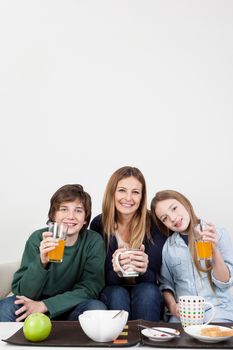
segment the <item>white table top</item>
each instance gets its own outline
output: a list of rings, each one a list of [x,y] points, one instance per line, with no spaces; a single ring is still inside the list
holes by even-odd
[[[9,346],[7,343],[3,342],[2,343],[2,339],[5,339],[11,336],[12,335],[23,326],[23,323],[19,322],[0,322],[0,349],[2,350],[2,349],[6,350],[11,347],[13,348],[13,346]]]
[[[0,322],[0,350],[26,350],[21,346],[13,345],[3,342],[2,339],[6,339],[12,335],[23,326],[23,323],[11,322]],[[41,347],[37,346],[27,346],[28,350],[51,350],[51,346],[47,347],[45,346]],[[81,347],[77,348],[71,347],[58,347],[59,350],[86,350],[89,348],[85,347]],[[157,348],[150,347],[144,346],[142,347],[138,346],[143,350],[166,350],[166,348]],[[128,349],[128,350],[136,348],[137,347],[119,347],[119,349],[124,350]],[[109,348],[103,347],[105,348],[98,347],[97,350],[106,350]],[[94,350],[94,348],[92,347],[88,349]],[[210,346],[208,350],[211,350],[211,343]],[[188,350],[186,349],[180,349],[179,347],[179,350]],[[167,349],[171,350],[171,348],[167,348]],[[199,348],[198,350],[203,350]]]

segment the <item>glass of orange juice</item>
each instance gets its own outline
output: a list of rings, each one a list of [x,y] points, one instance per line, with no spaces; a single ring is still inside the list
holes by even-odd
[[[207,241],[203,240],[201,233],[205,231],[206,226],[203,224],[199,224],[194,227],[194,232],[195,242],[196,246],[197,256],[199,260],[211,260],[212,258],[212,245],[210,241]]]
[[[54,222],[49,224],[49,232],[52,232],[52,237],[58,244],[52,251],[48,252],[49,261],[51,262],[60,263],[63,261],[64,252],[66,236],[67,236],[68,226],[61,223]]]

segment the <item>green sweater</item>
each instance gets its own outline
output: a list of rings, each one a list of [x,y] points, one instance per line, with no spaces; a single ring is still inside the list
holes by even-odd
[[[35,301],[43,301],[47,307],[51,318],[53,318],[69,310],[82,302],[92,299],[98,299],[99,294],[104,286],[104,273],[105,251],[103,239],[99,234],[91,230],[86,230],[80,234],[76,243],[72,246],[65,247],[64,257],[62,263],[50,263],[44,268],[41,263],[39,248],[42,237],[42,233],[48,229],[46,228],[35,231],[27,240],[21,263],[19,270],[15,273],[12,285],[12,290],[15,295],[23,295]]]

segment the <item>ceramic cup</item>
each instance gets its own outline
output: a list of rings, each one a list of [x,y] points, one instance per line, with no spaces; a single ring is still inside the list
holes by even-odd
[[[214,318],[215,314],[215,310],[214,306],[210,303],[205,301],[204,297],[198,296],[180,296],[179,299],[179,306],[180,318],[182,326],[184,327],[192,325],[205,325],[211,322]],[[209,319],[205,323],[205,310],[206,306],[211,308],[212,312]]]
[[[136,277],[140,274],[134,270],[134,266],[129,264],[125,269],[123,269],[119,262],[119,257],[123,255],[129,255],[132,259],[135,252],[141,250],[139,249],[129,249],[127,250],[122,252],[118,252],[115,257],[115,262],[118,268],[121,272],[123,277]]]

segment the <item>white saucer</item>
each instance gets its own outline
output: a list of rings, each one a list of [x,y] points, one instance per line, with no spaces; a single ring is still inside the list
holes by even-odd
[[[195,325],[193,326],[188,326],[184,328],[184,331],[189,335],[194,338],[199,340],[200,341],[210,343],[215,343],[223,341],[228,339],[232,337],[233,336],[227,336],[213,337],[201,335],[201,329],[205,328],[216,327],[216,325]],[[218,326],[220,329],[225,330],[232,330],[232,329],[228,327]]]
[[[181,333],[177,330],[172,328],[159,327],[156,327],[156,329],[158,329],[162,331],[166,331],[169,332],[174,333],[174,336],[157,331],[155,329],[151,328],[146,328],[141,331],[142,334],[148,338],[153,341],[168,341],[176,337],[175,336],[175,335],[179,335]]]

